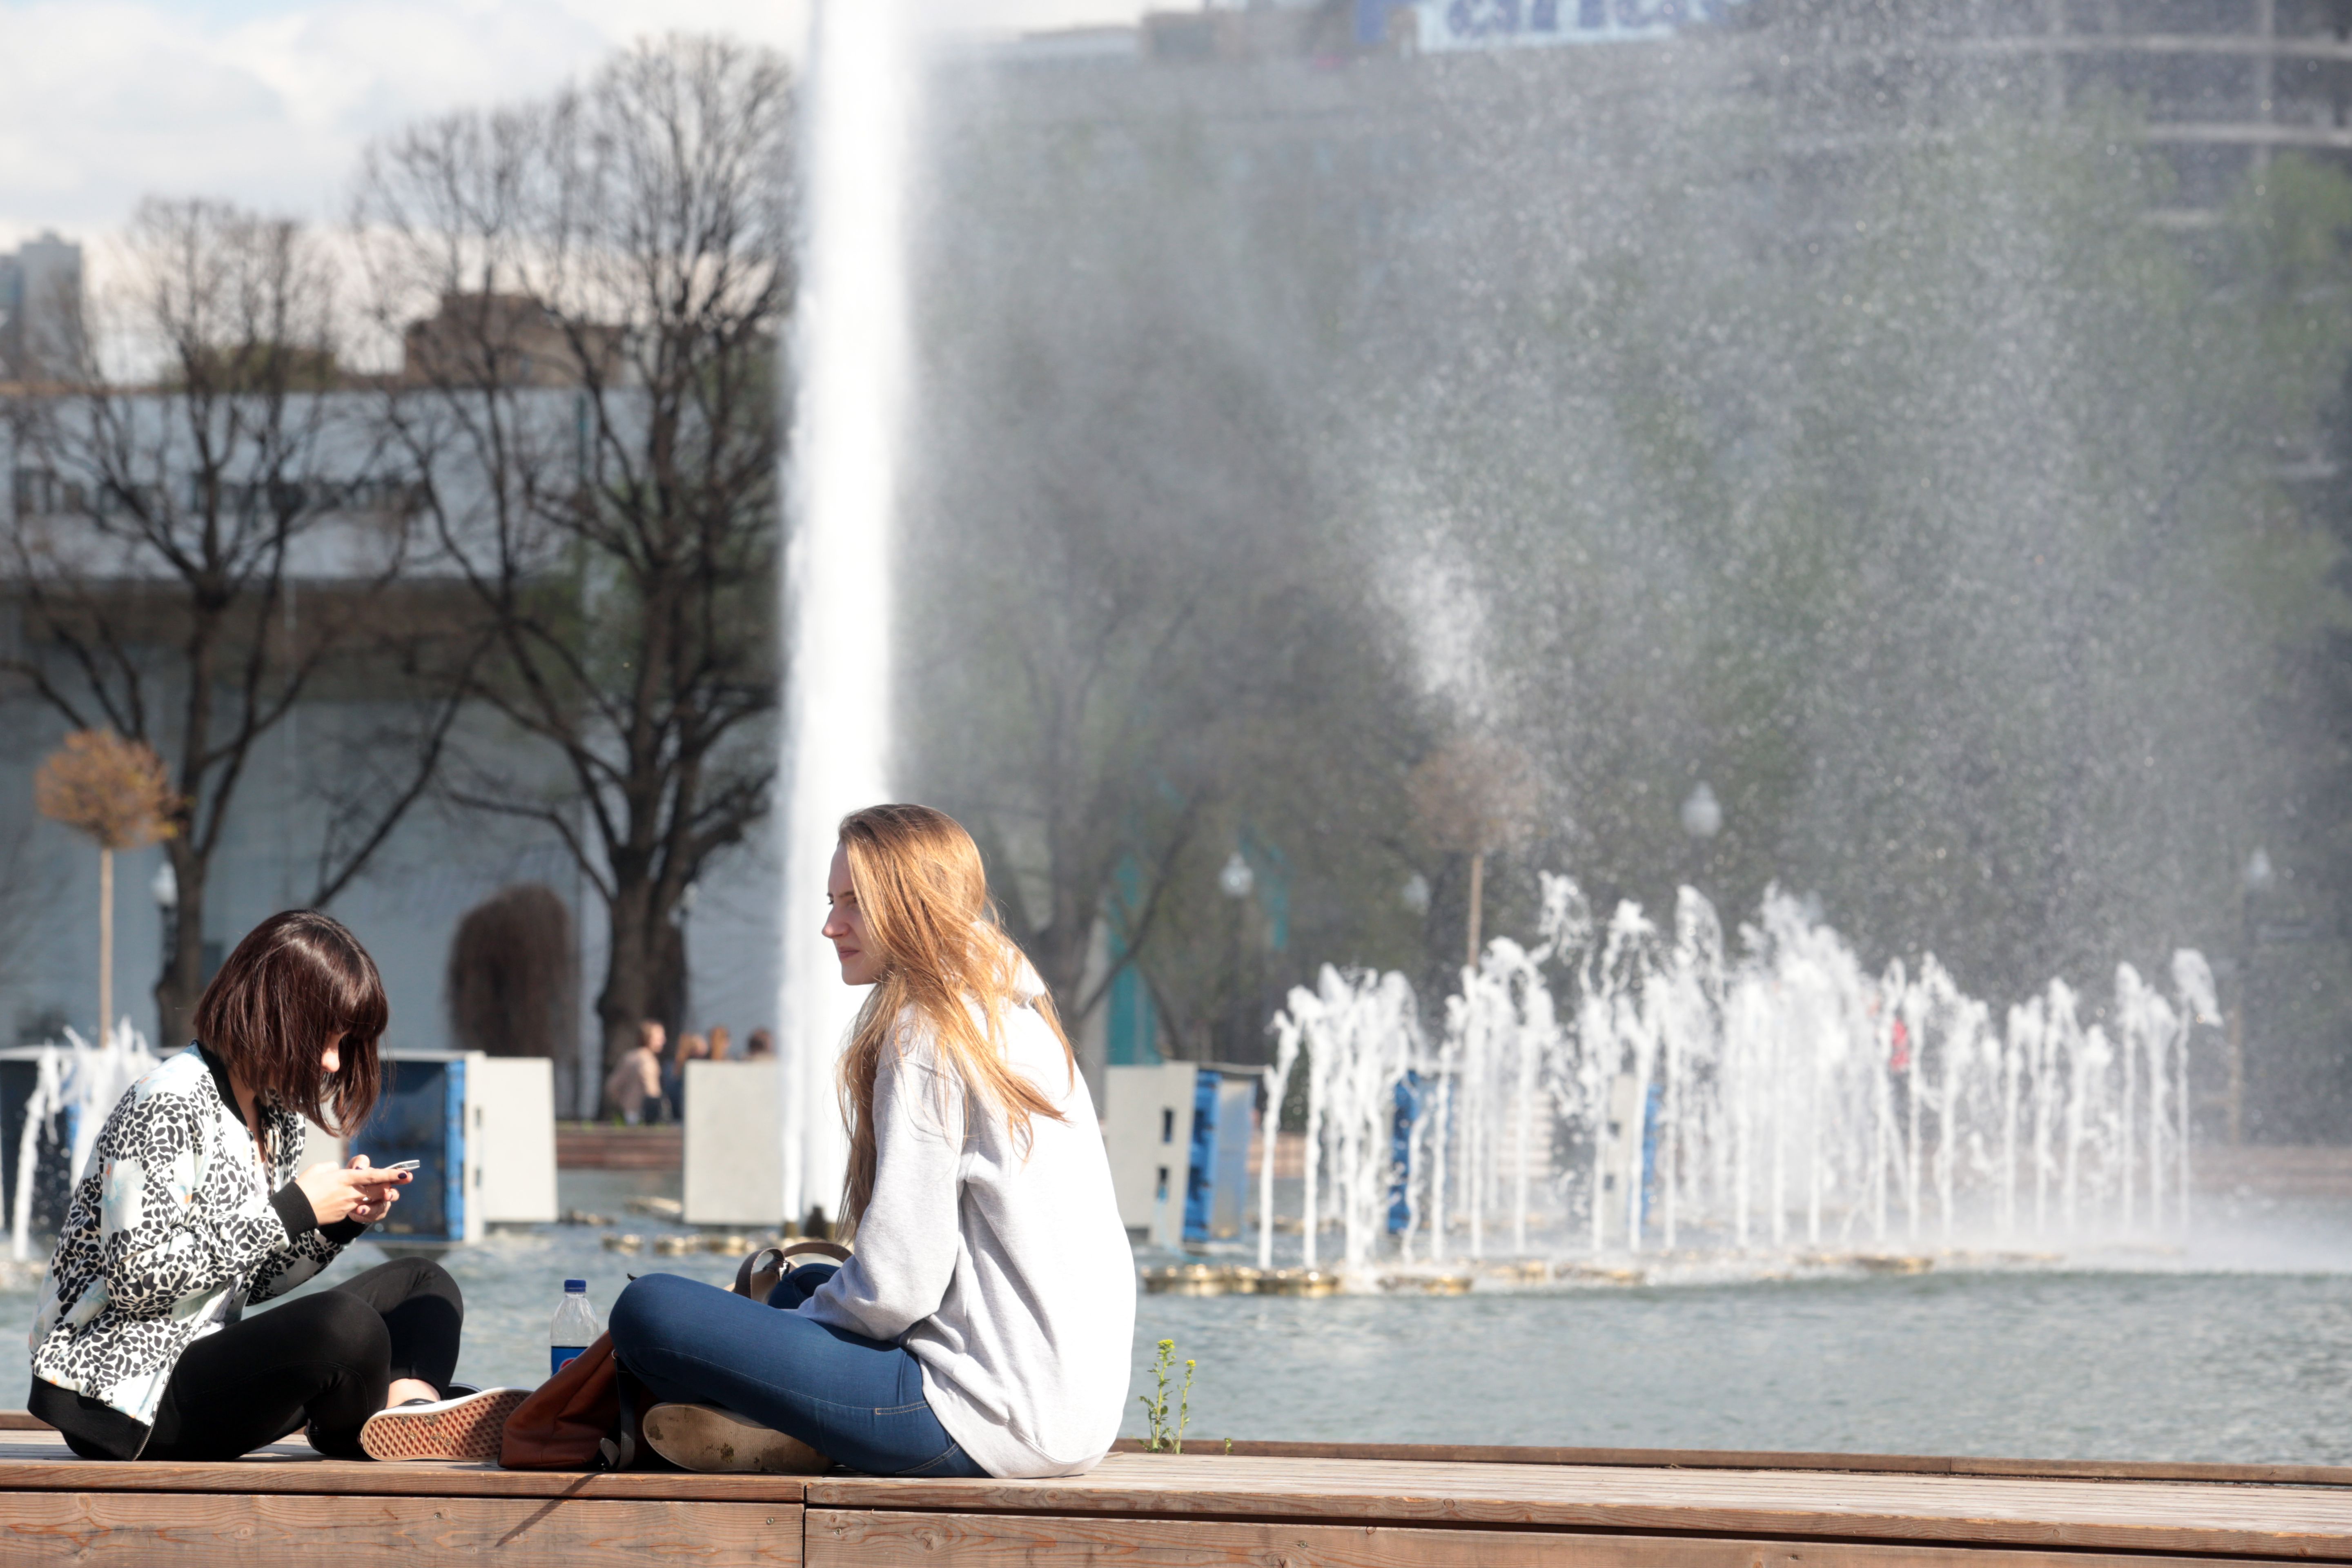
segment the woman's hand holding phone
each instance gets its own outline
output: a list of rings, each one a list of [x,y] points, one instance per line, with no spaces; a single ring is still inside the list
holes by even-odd
[[[413,1180],[411,1170],[396,1167],[374,1170],[364,1154],[353,1156],[348,1167],[339,1168],[321,1164],[302,1173],[297,1180],[320,1225],[328,1225],[348,1218],[370,1225],[385,1217],[398,1196],[397,1187]]]

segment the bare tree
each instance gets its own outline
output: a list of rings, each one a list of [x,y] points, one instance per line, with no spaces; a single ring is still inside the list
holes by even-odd
[[[165,1038],[183,1033],[203,978],[204,917],[213,863],[259,747],[337,664],[375,660],[378,691],[401,711],[402,743],[355,750],[326,813],[308,901],[323,906],[352,882],[427,787],[457,708],[445,682],[413,703],[415,663],[439,636],[404,614],[415,595],[396,588],[408,558],[405,492],[383,479],[374,446],[337,381],[332,275],[320,247],[297,225],[206,201],[146,201],[126,235],[124,285],[102,332],[78,321],[58,379],[10,399],[5,411],[16,454],[4,558],[26,634],[5,669],[77,729],[107,727],[152,748],[169,763],[182,814],[165,847],[177,884],[176,931],[154,992]]]
[[[467,689],[557,758],[558,788],[513,755],[469,757],[453,774],[453,795],[469,807],[535,820],[564,841],[605,904],[610,944],[597,1012],[608,1053],[660,1004],[665,968],[683,962],[676,916],[688,886],[766,811],[774,764],[768,734],[777,690],[774,592],[782,418],[776,342],[792,304],[791,77],[782,58],[723,41],[677,37],[623,54],[581,89],[508,111],[458,114],[413,127],[370,152],[355,214],[373,275],[370,310],[404,342],[404,371],[383,400],[387,437],[406,453],[441,552],[497,629],[497,656],[472,674]]]

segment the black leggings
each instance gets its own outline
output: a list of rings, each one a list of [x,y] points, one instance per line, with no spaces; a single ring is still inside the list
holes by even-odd
[[[317,1447],[337,1458],[362,1458],[357,1434],[368,1417],[383,1408],[390,1382],[415,1377],[446,1392],[455,1370],[463,1319],[462,1293],[437,1262],[408,1257],[369,1269],[331,1289],[280,1302],[195,1342],[183,1353],[169,1381],[142,1458],[183,1460],[229,1459],[310,1426]]]

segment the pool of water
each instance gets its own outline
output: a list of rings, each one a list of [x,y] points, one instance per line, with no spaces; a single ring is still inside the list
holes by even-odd
[[[1173,1338],[1180,1356],[1196,1359],[1192,1433],[1202,1436],[1964,1454],[2053,1458],[2352,1462],[2352,1277],[2097,1272],[1850,1279],[1450,1298],[1145,1299],[1138,1339]]]
[[[1223,1437],[1937,1453],[2051,1458],[2352,1463],[2352,1226],[2340,1212],[2276,1210],[2213,1215],[2197,1245],[2178,1252],[2083,1255],[2095,1260],[1895,1277],[1786,1278],[1664,1286],[1475,1291],[1465,1296],[1140,1298],[1131,1395],[1146,1389],[1155,1342],[1165,1337],[1195,1363],[1190,1436],[1196,1444]],[[724,1284],[735,1260],[713,1255],[634,1255],[606,1251],[595,1229],[551,1226],[499,1234],[444,1258],[467,1296],[467,1341],[460,1374],[481,1383],[536,1384],[544,1374],[547,1323],[566,1276],[585,1278],[601,1313],[634,1272],[668,1271]],[[0,1328],[20,1343],[35,1297],[0,1293]],[[321,1286],[383,1259],[364,1243],[346,1254]],[[1130,1396],[1126,1431],[1139,1435],[1144,1416]]]

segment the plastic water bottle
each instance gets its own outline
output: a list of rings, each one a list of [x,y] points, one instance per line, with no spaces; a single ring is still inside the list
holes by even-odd
[[[584,1279],[571,1279],[564,1280],[564,1294],[551,1323],[551,1375],[561,1372],[567,1363],[583,1353],[604,1331],[599,1317],[586,1295],[587,1285]]]

